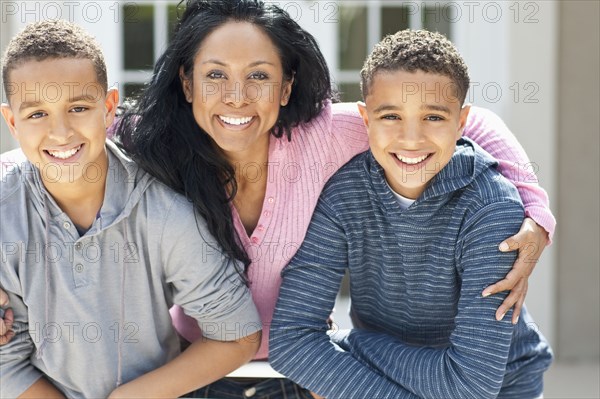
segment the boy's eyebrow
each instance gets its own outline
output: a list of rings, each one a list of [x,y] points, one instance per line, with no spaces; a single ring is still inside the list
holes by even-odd
[[[420,109],[435,111],[443,112],[449,114],[451,113],[451,111],[447,106],[431,104],[423,104]]]
[[[91,95],[85,94],[83,95],[77,96],[69,99],[70,103],[82,101],[89,102],[95,102],[97,98]],[[43,103],[40,101],[26,101],[21,103],[19,107],[19,111],[21,111],[28,108],[33,108],[41,106]]]
[[[87,94],[83,94],[85,95],[80,95],[69,99],[69,102],[74,102],[83,101],[90,102],[94,102],[98,99],[96,98],[98,97]]]
[[[424,110],[443,112],[449,114],[451,113],[451,109],[446,106],[434,104],[422,104],[420,108]],[[384,112],[385,111],[393,111],[400,110],[403,108],[398,106],[390,104],[383,104],[373,110],[374,113]]]
[[[401,108],[399,107],[394,105],[388,104],[383,104],[373,110],[374,113],[377,113],[385,111],[398,110]]]
[[[41,102],[39,101],[29,101],[27,102],[22,102],[19,107],[19,111],[21,111],[28,108],[32,108],[37,107],[41,105]]]

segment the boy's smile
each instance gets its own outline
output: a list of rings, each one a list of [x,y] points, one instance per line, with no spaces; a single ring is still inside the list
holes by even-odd
[[[374,77],[364,104],[359,104],[359,110],[368,129],[370,149],[374,157],[384,170],[386,179],[393,190],[404,197],[415,199],[423,192],[428,182],[448,163],[454,152],[456,142],[461,136],[469,111],[469,106],[461,107],[450,78],[438,74],[426,73],[422,71],[410,72],[398,70],[378,72]]]
[[[10,72],[10,77],[8,98],[10,105],[3,104],[2,112],[12,134],[19,143],[28,160],[38,167],[45,185],[74,182],[105,177],[107,168],[107,157],[105,148],[106,128],[112,123],[118,99],[117,91],[111,90],[106,94],[97,79],[97,74],[91,61],[86,59],[68,58],[51,58],[40,61],[32,60],[26,61]]]

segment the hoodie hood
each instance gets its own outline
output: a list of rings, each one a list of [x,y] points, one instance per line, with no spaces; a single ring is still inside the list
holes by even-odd
[[[451,193],[461,189],[469,185],[482,174],[487,172],[491,168],[495,168],[499,163],[474,142],[467,138],[463,137],[457,141],[454,153],[447,165],[431,180],[422,194],[417,198],[415,202],[420,202]],[[366,166],[371,177],[371,181],[376,192],[381,193],[386,193],[385,198],[381,198],[384,203],[392,203],[395,209],[397,199],[392,194],[385,178],[384,170],[375,159],[369,150]]]
[[[153,180],[151,176],[142,170],[111,141],[107,139],[106,144],[108,159],[108,167],[104,200],[97,219],[90,229],[87,234],[94,234],[117,223],[129,215]],[[2,163],[3,177],[15,179],[15,188],[19,187],[19,179],[23,180],[33,199],[34,205],[41,215],[48,211],[49,216],[53,218],[63,213],[52,196],[47,191],[42,182],[39,169],[27,160],[19,149],[3,155]],[[11,194],[13,184],[8,184],[0,195],[4,198]]]

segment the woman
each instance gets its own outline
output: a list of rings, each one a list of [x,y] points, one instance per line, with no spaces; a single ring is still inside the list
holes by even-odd
[[[126,113],[116,135],[136,162],[164,183],[187,196],[207,222],[210,232],[217,240],[224,255],[242,261],[253,296],[264,325],[262,346],[255,359],[266,359],[268,355],[268,328],[279,291],[281,270],[293,256],[303,239],[320,192],[329,177],[355,155],[367,149],[366,131],[355,104],[330,104],[335,99],[325,61],[314,38],[278,7],[255,0],[189,0],[170,45],[157,62],[151,81],[135,108]],[[538,257],[554,229],[554,220],[548,209],[546,194],[536,185],[516,181],[519,175],[518,165],[526,165],[528,160],[523,150],[499,118],[489,111],[473,108],[465,133],[501,161],[501,171],[518,186],[528,212],[543,228],[526,218],[520,233],[504,242],[514,251],[520,243],[534,243],[506,279],[486,289],[486,293],[513,290],[496,314],[500,317],[516,303],[513,317],[517,317],[527,289],[527,279]],[[225,378],[205,388],[199,395],[244,398],[244,392],[269,393],[271,397],[308,397],[308,392],[287,380],[237,381]],[[180,309],[173,309],[174,324],[184,338],[191,342],[201,335],[196,324],[185,316]]]

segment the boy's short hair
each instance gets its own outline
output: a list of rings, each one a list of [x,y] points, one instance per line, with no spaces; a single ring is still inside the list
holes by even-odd
[[[420,70],[427,73],[433,73],[448,76],[456,86],[455,95],[463,104],[470,84],[468,69],[466,64],[456,48],[446,37],[439,33],[422,30],[403,30],[387,36],[375,46],[373,50],[366,60],[361,71],[361,88],[363,99],[366,99],[374,77],[378,72],[403,70],[408,72],[412,72]]]
[[[8,76],[11,70],[15,69],[22,63],[30,60],[41,61],[53,58],[69,58],[88,59],[93,63],[98,82],[107,93],[108,87],[106,66],[101,48],[94,38],[81,27],[66,20],[50,20],[30,24],[10,41],[2,61],[2,74],[5,92],[8,93]]]

